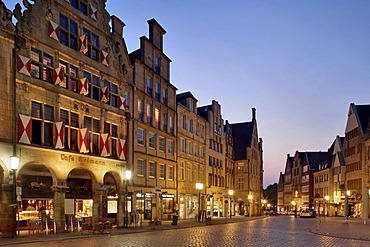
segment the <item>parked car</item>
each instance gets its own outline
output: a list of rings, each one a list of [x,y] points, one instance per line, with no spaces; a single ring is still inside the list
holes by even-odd
[[[316,212],[312,209],[307,208],[307,209],[302,210],[300,214],[300,218],[306,217],[309,218],[316,217]]]

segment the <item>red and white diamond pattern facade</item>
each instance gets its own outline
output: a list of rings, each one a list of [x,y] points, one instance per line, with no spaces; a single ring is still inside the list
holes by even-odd
[[[79,81],[79,91],[80,89],[79,93],[83,95],[87,95],[89,93],[88,86],[88,81],[86,77],[82,78],[80,78]]]
[[[88,52],[88,42],[87,35],[83,34],[85,35],[80,36],[79,39],[79,52],[83,53],[84,54]]]
[[[87,128],[81,128],[83,129],[79,129],[79,133],[78,138],[79,149],[80,153],[87,153],[89,152],[88,139],[88,132]]]
[[[100,156],[101,156],[105,157],[110,156],[109,139],[109,134],[105,133],[104,134],[100,134]]]
[[[127,149],[126,140],[122,139],[118,139],[117,148],[117,154],[119,159],[122,160],[126,160],[127,153]]]
[[[54,136],[55,143],[55,147],[56,149],[60,149],[64,148],[65,138],[65,126],[63,122],[56,122],[54,125],[54,129],[55,137]]]
[[[54,84],[57,85],[63,86],[64,84],[64,69],[61,67],[54,69]]]
[[[122,110],[126,110],[126,98],[121,96],[119,96],[119,101],[118,108]]]
[[[90,5],[89,6],[90,17],[96,21],[97,21],[97,10],[94,6]]]
[[[109,100],[109,89],[108,87],[104,87],[102,88],[101,89],[101,102],[107,103]]]
[[[103,50],[101,50],[101,63],[106,66],[109,66],[109,53]]]
[[[32,124],[31,117],[19,114],[18,121],[18,141],[19,143],[30,144],[31,142],[31,128]]]
[[[56,23],[51,20],[49,22],[48,34],[49,36],[50,37],[58,41],[60,40],[60,26]]]
[[[31,75],[31,60],[28,58],[21,55],[18,55],[17,62],[17,68],[18,72],[29,76]]]

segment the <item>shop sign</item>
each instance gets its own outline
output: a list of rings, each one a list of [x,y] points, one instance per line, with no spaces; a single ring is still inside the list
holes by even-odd
[[[18,186],[16,188],[16,194],[17,196],[21,196],[22,194],[22,187]]]
[[[61,160],[72,163],[76,163],[74,162],[85,164],[102,165],[106,165],[106,162],[101,160],[95,159],[90,157],[78,156],[65,154],[61,154]]]

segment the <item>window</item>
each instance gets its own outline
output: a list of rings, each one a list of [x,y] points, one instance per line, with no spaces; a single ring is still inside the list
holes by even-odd
[[[154,162],[149,162],[149,177],[155,178],[156,176],[156,163]]]
[[[78,49],[78,26],[76,22],[70,19],[66,16],[62,14],[60,14],[60,43],[61,43],[77,51]]]
[[[185,179],[185,162],[183,161],[180,162],[179,177],[180,175],[179,180],[180,180],[184,181]]]
[[[203,146],[200,146],[199,149],[199,154],[200,158],[204,158]]]
[[[160,112],[159,108],[155,107],[154,114],[154,127],[159,128],[160,124]]]
[[[49,146],[53,146],[53,138],[54,116],[54,107],[48,105],[37,102],[32,102],[32,114],[31,112],[32,120],[32,134],[31,143],[40,145]]]
[[[152,96],[152,78],[148,77],[147,78],[147,84],[146,82],[147,88],[147,94],[151,96]]]
[[[94,99],[98,101],[100,101],[100,78],[95,75],[91,75],[89,72],[85,71],[84,72],[84,77],[86,77],[89,85],[89,92],[86,96]]]
[[[145,172],[146,168],[145,160],[143,160],[139,159],[138,162],[138,169],[137,173],[138,171],[138,176],[145,176]]]
[[[86,116],[84,118],[84,127],[87,128],[87,129],[89,133],[90,147],[90,152],[93,154],[99,154],[99,146],[100,126],[100,120]]]
[[[31,76],[45,81],[51,83],[53,83],[53,71],[54,61],[52,56],[46,53],[34,48],[31,48]]]
[[[168,179],[170,180],[174,180],[174,167],[173,166],[169,166],[168,169]]]
[[[163,152],[165,152],[165,138],[163,137],[159,137],[159,150]]]
[[[164,164],[160,164],[159,178],[161,179],[165,179],[165,165]]]
[[[188,181],[192,181],[192,165],[189,163],[187,163],[187,177]]]
[[[166,113],[163,114],[162,129],[163,131],[167,132],[167,128],[168,114]]]
[[[194,155],[194,156],[198,156],[198,145],[196,144],[194,144],[193,148],[194,146],[194,153],[193,151]]]
[[[195,105],[195,102],[192,100],[190,100],[190,111],[193,113],[195,113],[195,107],[196,109]]]
[[[59,86],[69,89],[70,91],[77,92],[78,92],[78,69],[77,67],[62,60],[59,60],[59,67],[62,67],[64,72],[64,75],[63,84]]]
[[[160,85],[161,84],[157,83],[155,85],[155,99],[159,101],[160,101]]]
[[[186,116],[185,115],[181,115],[180,118],[180,125],[182,129],[186,129],[185,125],[186,123]]]
[[[152,123],[152,106],[151,104],[147,104],[147,124],[151,125]]]
[[[194,122],[194,133],[197,135],[199,135],[197,125],[198,124]]]
[[[126,108],[129,109],[130,107],[130,96],[129,92],[126,91],[124,94],[124,97],[126,101]]]
[[[184,138],[180,138],[180,152],[185,152],[185,139]]]
[[[110,152],[112,157],[114,158],[118,158],[117,150],[118,136],[118,125],[112,124],[114,123],[104,122],[104,133],[108,133],[110,135],[111,139],[111,152]]]
[[[187,143],[187,152],[188,154],[192,154],[192,143],[193,142],[189,141]]]
[[[142,121],[143,121],[143,101],[142,99],[138,99],[138,119]]]
[[[168,140],[168,153],[170,154],[174,154],[173,143],[173,141],[172,140]]]
[[[245,164],[243,163],[238,163],[238,172],[245,172]]]
[[[64,148],[68,150],[78,151],[78,126],[79,128],[78,121],[78,114],[76,113],[70,112],[66,110],[61,109],[60,112],[60,121],[63,121],[65,125],[65,143]]]
[[[192,133],[193,133],[193,120],[189,119],[188,122],[188,131]]]
[[[75,8],[81,12],[86,15],[88,14],[88,10],[86,1],[84,0],[70,0],[71,5]]]
[[[163,102],[166,106],[168,103],[168,92],[167,88],[163,88],[162,93],[162,102],[163,100],[162,104]]]
[[[157,56],[155,59],[155,72],[159,74],[160,74],[160,60]]]
[[[107,104],[111,105],[115,107],[118,107],[118,85],[110,82],[106,80],[104,80],[104,87],[107,87],[109,90],[109,95]]]
[[[99,62],[99,52],[100,48],[99,41],[99,36],[95,34],[88,30],[89,29],[84,28],[83,31],[83,35],[84,33],[87,37],[88,43],[88,50],[85,54],[85,56],[89,57],[98,62]]]
[[[155,134],[153,133],[149,133],[149,147],[155,149]]]
[[[170,130],[169,128],[170,134],[174,134],[174,127],[173,123],[174,125],[173,117],[171,114],[169,117],[169,126]]]
[[[204,167],[203,166],[199,166],[199,173],[198,180],[201,182],[203,182],[204,178],[203,179],[204,173]]]
[[[144,138],[145,134],[143,129],[138,129],[137,134],[137,140],[139,145],[145,146],[145,143]]]
[[[192,181],[198,181],[198,176],[196,175],[198,175],[197,171],[197,167],[198,166],[194,165],[192,167]]]

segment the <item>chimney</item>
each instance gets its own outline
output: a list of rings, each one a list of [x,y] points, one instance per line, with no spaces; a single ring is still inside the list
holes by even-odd
[[[256,108],[252,108],[252,119],[256,119]]]
[[[123,29],[125,26],[124,22],[123,22],[117,17],[113,15],[112,17],[111,15],[112,29],[113,34],[117,34],[118,36],[123,37]]]

